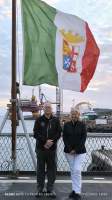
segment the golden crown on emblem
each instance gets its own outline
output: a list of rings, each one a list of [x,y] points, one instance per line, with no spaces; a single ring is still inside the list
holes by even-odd
[[[75,34],[75,35],[71,32],[73,31],[69,31],[67,32],[63,29],[60,30],[60,31],[64,38],[67,42],[76,44],[79,43],[84,42],[84,38],[78,34]]]

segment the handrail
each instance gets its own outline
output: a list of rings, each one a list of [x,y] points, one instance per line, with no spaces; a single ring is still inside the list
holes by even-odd
[[[112,133],[92,133],[88,132],[87,135],[87,137],[93,137],[91,138],[96,137],[94,138],[99,137],[112,137]],[[11,135],[10,131],[9,133],[1,133],[0,138],[2,136],[3,137],[7,136],[8,137],[12,136]],[[17,136],[27,136],[23,133],[17,133]],[[30,136],[33,137],[33,133],[29,133]]]

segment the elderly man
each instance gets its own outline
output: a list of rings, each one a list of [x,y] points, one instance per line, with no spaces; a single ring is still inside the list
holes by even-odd
[[[56,178],[56,154],[57,142],[60,137],[61,133],[61,128],[59,120],[55,117],[53,116],[52,111],[52,107],[50,103],[45,103],[44,110],[44,114],[38,118],[35,122],[34,129],[34,137],[36,140],[36,145],[37,163],[37,182],[38,192],[38,196],[42,194],[43,194],[43,192],[45,181],[45,167],[47,171],[47,180],[48,178],[47,187],[47,196],[56,197],[56,195],[54,191],[53,190],[54,183]]]
[[[69,122],[65,123],[63,133],[63,139],[65,147],[64,150],[66,158],[70,167],[71,176],[72,182],[72,191],[69,196],[69,198],[71,198],[75,200],[77,200],[81,199],[81,174],[82,164],[84,160],[86,152],[85,144],[86,138],[86,128],[84,123],[79,120],[80,114],[79,110],[72,108],[71,111],[71,119]]]

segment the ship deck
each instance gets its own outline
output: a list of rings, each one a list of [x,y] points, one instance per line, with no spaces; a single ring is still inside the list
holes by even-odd
[[[48,197],[44,197],[38,198],[36,196],[36,177],[34,176],[23,176],[19,177],[16,179],[11,179],[10,177],[6,176],[1,176],[0,179],[0,200],[20,200],[18,199],[25,200],[34,200],[39,199],[43,200],[48,199],[52,199]],[[82,200],[112,200],[112,177],[108,176],[102,177],[104,176],[83,176],[82,195]],[[57,194],[57,196],[56,200],[68,200],[68,195],[71,190],[71,184],[70,177],[68,176],[58,176],[55,185],[55,190]]]

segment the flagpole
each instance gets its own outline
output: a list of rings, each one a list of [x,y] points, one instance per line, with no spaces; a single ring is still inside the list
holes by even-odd
[[[11,124],[12,134],[12,168],[14,174],[16,171],[16,100],[17,96],[16,91],[16,0],[12,0],[12,83],[11,94],[12,110]]]
[[[56,115],[59,119],[60,117],[60,90],[57,86],[56,88]]]

